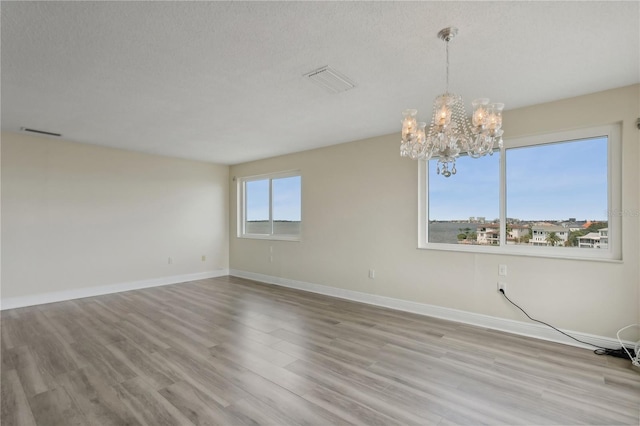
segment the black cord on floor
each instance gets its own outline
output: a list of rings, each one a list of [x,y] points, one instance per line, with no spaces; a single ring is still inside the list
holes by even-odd
[[[503,289],[499,289],[500,293],[513,305],[521,311],[531,320],[542,324],[547,326],[568,337],[580,343],[598,348],[593,352],[599,355],[610,355],[618,357],[628,358],[626,354],[622,348],[616,349],[605,348],[591,343],[585,342],[574,337],[545,322],[535,319],[528,315],[527,312],[514,302],[508,297]],[[620,356],[619,354],[624,354],[624,356]]]

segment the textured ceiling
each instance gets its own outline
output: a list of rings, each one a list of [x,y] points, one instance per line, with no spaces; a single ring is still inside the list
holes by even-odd
[[[435,36],[440,29],[454,24],[461,32],[451,43],[451,90],[462,95],[467,103],[477,97],[489,97],[511,109],[640,82],[640,2],[204,2],[1,2],[1,82],[2,130],[13,131],[26,127],[61,133],[68,140],[225,164],[234,164],[398,131],[402,109],[414,106],[424,120],[430,118],[432,99],[445,89],[445,44]],[[306,80],[302,75],[327,64],[356,82],[357,88],[334,95]]]

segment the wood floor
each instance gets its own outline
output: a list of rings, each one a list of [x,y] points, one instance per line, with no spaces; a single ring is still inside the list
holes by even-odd
[[[231,277],[207,280],[6,311],[2,311],[1,425],[14,425],[316,425],[347,424],[375,425],[478,424],[640,424],[640,374],[629,367],[629,361],[595,355],[590,351],[268,285]]]

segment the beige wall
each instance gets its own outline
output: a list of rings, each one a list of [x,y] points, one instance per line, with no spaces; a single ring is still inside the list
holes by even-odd
[[[230,268],[522,321],[524,317],[496,294],[498,264],[508,264],[508,293],[533,315],[563,328],[612,338],[618,328],[640,320],[640,247],[640,192],[640,133],[634,124],[640,115],[640,85],[506,112],[505,133],[512,137],[619,122],[623,124],[622,202],[623,206],[623,262],[580,261],[484,254],[460,253],[417,249],[417,163],[398,157],[398,134],[384,136],[230,167],[166,158],[19,134],[3,133],[1,159],[2,299]],[[228,176],[243,176],[297,169],[303,174],[303,229],[301,242],[236,239],[236,185]],[[376,269],[376,280],[368,279],[368,269]],[[273,263],[268,260],[273,245]]]
[[[631,213],[623,217],[623,262],[582,261],[501,255],[464,253],[417,249],[417,164],[413,161],[399,158],[398,134],[385,136],[233,166],[229,174],[237,177],[295,169],[301,170],[303,179],[303,229],[301,242],[293,242],[240,239],[236,238],[237,212],[236,184],[230,181],[230,267],[234,269],[451,308],[508,319],[525,320],[522,315],[496,293],[499,263],[508,265],[508,293],[533,315],[562,328],[613,338],[618,328],[639,321],[639,217],[639,197],[640,136],[635,123],[640,114],[640,85],[585,96],[506,112],[504,119],[506,136],[515,137],[619,122],[623,123],[622,210]],[[368,279],[368,269],[376,269],[376,279]],[[269,246],[273,246],[273,262],[269,262]]]
[[[228,268],[228,167],[117,150],[22,134],[3,133],[1,163],[2,209],[2,298],[19,297],[211,271]],[[173,257],[173,264],[168,264],[168,257]]]

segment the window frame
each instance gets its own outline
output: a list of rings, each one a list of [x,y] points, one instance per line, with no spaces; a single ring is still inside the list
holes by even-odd
[[[621,122],[612,124],[505,139],[503,148],[500,149],[499,192],[500,246],[468,245],[445,243],[428,243],[428,237],[429,185],[428,160],[418,160],[418,248],[421,249],[523,256],[568,259],[614,261],[622,261],[622,218],[617,212],[622,211],[622,153]],[[593,138],[607,137],[607,172],[608,186],[607,213],[609,241],[608,248],[589,250],[577,247],[548,247],[506,244],[506,151],[513,148],[528,147]]]
[[[302,173],[298,170],[287,171],[248,176],[237,178],[237,238],[270,240],[293,241],[301,241],[302,229]],[[291,178],[289,177],[300,177],[300,232],[297,234],[273,234],[273,179]],[[248,182],[260,181],[269,180],[269,214],[270,234],[264,234],[246,233],[247,204],[246,199],[247,195],[246,186]]]

